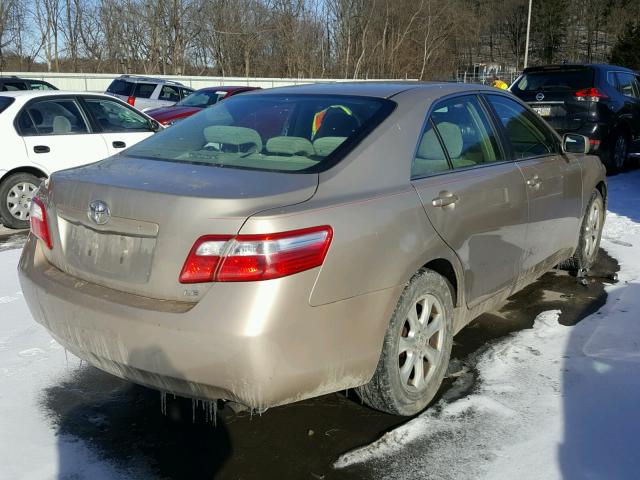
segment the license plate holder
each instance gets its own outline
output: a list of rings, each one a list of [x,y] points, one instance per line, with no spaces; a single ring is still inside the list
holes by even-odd
[[[532,108],[538,115],[542,117],[546,117],[551,116],[551,107],[545,106],[546,107],[536,106],[532,107]]]

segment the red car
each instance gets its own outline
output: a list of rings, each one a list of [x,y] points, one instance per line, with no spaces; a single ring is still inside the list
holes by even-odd
[[[225,86],[221,87],[210,87],[197,90],[173,106],[157,108],[145,110],[145,113],[164,125],[170,125],[176,122],[192,115],[207,107],[212,105],[224,99],[237,94],[259,89],[261,87],[233,86]]]

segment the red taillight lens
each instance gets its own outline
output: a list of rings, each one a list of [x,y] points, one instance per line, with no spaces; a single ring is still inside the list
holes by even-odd
[[[132,106],[135,106],[135,97],[131,96],[129,96],[127,100],[127,103]]]
[[[30,230],[35,236],[43,241],[50,250],[52,247],[52,242],[48,224],[46,209],[43,202],[39,198],[35,197],[31,200],[30,215]]]
[[[212,282],[222,255],[224,248],[231,236],[212,236],[201,236],[193,246],[186,260],[181,272],[179,279],[180,283],[195,283]]]
[[[274,234],[256,235],[241,235],[234,237],[201,237],[193,247],[180,275],[180,283],[188,283],[209,282],[213,281],[226,282],[258,281],[278,278],[301,272],[322,265],[332,239],[333,232],[330,226],[323,226]],[[202,246],[210,243],[214,239],[209,252],[198,252]]]
[[[578,100],[591,101],[597,102],[602,99],[606,99],[609,97],[597,88],[588,88],[579,91],[574,94]]]

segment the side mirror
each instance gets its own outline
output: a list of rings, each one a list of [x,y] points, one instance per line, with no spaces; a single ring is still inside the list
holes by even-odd
[[[590,150],[590,146],[589,139],[583,135],[568,133],[563,136],[562,148],[565,153],[570,153],[587,154]]]
[[[158,121],[151,119],[150,119],[148,123],[149,123],[149,127],[153,132],[157,132],[163,129],[162,128],[162,127]]]

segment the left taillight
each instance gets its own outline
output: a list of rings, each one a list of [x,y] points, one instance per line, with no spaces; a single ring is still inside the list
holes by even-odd
[[[44,203],[37,196],[32,198],[30,210],[30,231],[38,238],[44,242],[50,250],[52,247],[52,241],[49,228],[46,209]]]
[[[317,267],[322,265],[332,240],[333,231],[328,225],[274,234],[240,235],[234,237],[218,236],[206,236],[199,238],[191,249],[180,275],[180,283],[263,281],[287,276]]]

